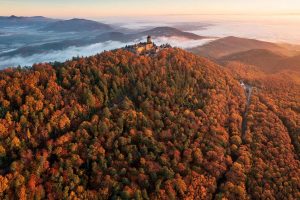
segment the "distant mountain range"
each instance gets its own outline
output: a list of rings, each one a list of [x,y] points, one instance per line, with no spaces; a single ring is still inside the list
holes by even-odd
[[[49,18],[41,16],[26,17],[20,16],[19,16],[12,15],[7,17],[5,16],[0,16],[0,20],[3,21],[17,22],[27,22],[25,21],[29,22],[46,21],[56,21],[56,19]]]
[[[39,30],[45,31],[64,32],[77,32],[96,31],[100,31],[105,32],[110,31],[113,29],[110,25],[94,21],[90,20],[82,19],[73,18],[75,19],[57,21],[47,25],[47,26]]]
[[[55,19],[47,18],[42,16],[26,17],[21,17],[12,15],[8,17],[0,16],[0,26],[3,27],[8,27],[23,26],[36,27],[40,26],[44,26],[50,23],[58,21]]]
[[[140,41],[150,34],[153,38],[154,42],[160,38],[164,37],[169,38],[182,38],[193,41],[199,40],[207,38],[190,32],[183,31],[177,28],[165,26],[150,28],[147,30],[128,30],[114,24],[108,24],[90,20],[77,18],[65,20],[57,19],[53,19],[41,16],[27,17],[20,17],[12,15],[7,17],[0,17],[0,27],[4,29],[0,31],[0,43],[1,45],[0,58],[5,59],[8,57],[20,56],[27,57],[35,54],[48,53],[48,52],[62,50],[73,47],[83,47],[93,44],[114,41],[126,44],[135,43]],[[282,70],[299,70],[300,56],[300,46],[287,44],[279,44],[252,39],[242,38],[230,36],[218,39],[198,47],[187,49],[192,53],[206,57],[224,66],[229,62],[237,62],[243,65],[254,66],[265,72],[272,73]],[[28,27],[28,31],[22,32],[24,28]],[[7,33],[4,28],[10,28]],[[11,30],[16,33],[11,34]],[[65,34],[71,32],[73,34]]]
[[[85,20],[67,20],[63,22],[55,22],[44,28],[44,30],[50,30],[50,28],[59,32],[64,31],[70,30],[82,32],[85,28],[81,28],[85,26],[92,31],[97,31],[102,32],[106,30],[110,32],[105,32],[95,36],[77,39],[68,39],[61,41],[29,46],[22,47],[12,51],[0,54],[0,57],[13,56],[17,55],[28,56],[38,53],[43,53],[52,50],[61,50],[72,46],[77,47],[84,46],[96,43],[100,43],[108,41],[116,41],[125,43],[134,41],[139,40],[146,37],[147,35],[151,35],[154,39],[160,37],[173,37],[184,38],[193,40],[203,39],[207,37],[200,36],[192,33],[182,31],[178,29],[170,27],[158,27],[145,31],[134,33],[125,33],[110,31],[112,30],[111,26],[104,24],[99,23],[95,24],[93,21]],[[70,29],[63,28],[62,24],[66,24],[66,26],[70,26]]]

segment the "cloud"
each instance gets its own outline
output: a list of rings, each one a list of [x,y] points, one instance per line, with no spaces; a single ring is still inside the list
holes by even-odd
[[[121,47],[127,45],[124,43],[113,41],[108,41],[110,42],[92,44],[92,45],[81,47],[70,47],[63,50],[55,51],[51,51],[47,53],[37,54],[33,54],[35,55],[25,57],[21,56],[5,57],[0,58],[0,68],[2,69],[8,67],[19,66],[17,65],[24,66],[30,66],[35,63],[48,62],[53,62],[55,61],[62,62],[77,56],[88,56],[96,54],[101,52],[105,50],[109,50]]]
[[[105,50],[110,50],[123,47],[127,45],[144,41],[146,39],[142,38],[132,42],[125,43],[114,41],[109,41],[102,43],[96,43],[91,45],[80,47],[69,47],[63,50],[55,51],[51,51],[47,53],[37,54],[30,56],[24,57],[19,55],[11,57],[0,57],[0,69],[9,67],[22,66],[30,66],[35,63],[50,62],[59,61],[57,62],[62,62],[77,56],[89,56],[97,54],[102,52]],[[212,41],[212,39],[192,40],[187,39],[178,37],[159,37],[155,39],[155,44],[159,45],[168,43],[175,47],[185,48],[189,48],[202,45]]]
[[[237,21],[217,23],[213,26],[209,26],[208,28],[194,31],[189,31],[199,35],[215,37],[222,37],[233,36],[246,38],[250,38],[272,42],[279,43],[287,43],[300,44],[300,26],[298,25],[300,22],[300,18],[296,19],[293,21],[284,18],[282,19],[278,17],[275,22],[273,21],[261,21],[247,22],[249,21],[241,22]]]
[[[201,46],[210,42],[214,40],[216,40],[211,38],[196,40],[192,40],[181,37],[159,37],[155,39],[155,43],[159,45],[169,43],[171,46],[186,49],[194,47]]]

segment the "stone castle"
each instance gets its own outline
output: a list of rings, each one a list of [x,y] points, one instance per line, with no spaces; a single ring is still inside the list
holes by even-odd
[[[147,42],[143,42],[136,44],[128,46],[127,45],[124,49],[134,53],[138,55],[154,55],[161,50],[166,48],[170,48],[171,46],[168,44],[163,45],[159,46],[158,46],[152,42],[152,40],[151,36],[148,36],[147,38]]]

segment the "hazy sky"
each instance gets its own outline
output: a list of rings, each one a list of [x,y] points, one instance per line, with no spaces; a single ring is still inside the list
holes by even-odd
[[[0,15],[21,15],[26,16],[41,15],[55,17],[92,17],[115,16],[128,16],[163,15],[188,14],[248,14],[252,15],[265,14],[300,14],[300,0],[0,0]]]

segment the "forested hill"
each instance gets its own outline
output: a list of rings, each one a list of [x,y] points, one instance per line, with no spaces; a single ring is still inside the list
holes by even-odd
[[[271,111],[259,103],[259,99],[255,93],[249,112],[256,116],[247,120],[253,129],[247,131],[246,139],[242,139],[241,126],[245,110],[246,96],[239,83],[216,64],[180,49],[171,48],[162,50],[155,56],[138,56],[124,50],[109,51],[89,58],[79,58],[64,63],[48,64],[39,64],[27,69],[8,69],[0,72],[0,199],[137,199],[219,199],[223,198],[234,199],[268,198],[273,199],[299,199],[300,165],[286,129]],[[271,122],[261,119],[264,110]]]

